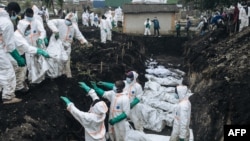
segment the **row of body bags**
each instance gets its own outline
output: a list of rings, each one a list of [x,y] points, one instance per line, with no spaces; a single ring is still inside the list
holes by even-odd
[[[183,78],[185,74],[183,71],[176,69],[167,69],[163,66],[158,65],[156,61],[152,59],[146,61],[146,65],[147,67],[145,77],[149,80],[145,84],[144,88],[144,92],[141,97],[141,101],[136,106],[137,111],[135,113],[143,120],[143,124],[144,128],[157,132],[161,132],[166,126],[172,127],[174,119],[175,114],[174,113],[176,107],[179,101],[176,96],[175,87],[180,84],[182,84]],[[170,138],[170,136],[164,135],[150,134],[146,134],[142,132],[135,130],[129,130],[127,136],[127,140],[133,141],[137,141],[141,140],[146,141],[158,141],[163,140],[168,141]],[[193,133],[191,128],[190,130],[190,137],[189,141],[193,141]],[[190,97],[192,94],[190,90],[189,89],[188,94]]]

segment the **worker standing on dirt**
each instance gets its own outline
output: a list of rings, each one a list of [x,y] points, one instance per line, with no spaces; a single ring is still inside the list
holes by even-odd
[[[150,20],[149,19],[148,17],[147,19],[144,23],[145,28],[144,33],[144,35],[151,35],[151,30],[150,32],[151,24],[152,24]]]
[[[35,54],[45,56],[43,57],[49,58],[49,54],[47,52],[40,48],[38,48],[29,44],[27,40],[24,38],[27,38],[31,33],[31,26],[29,22],[25,20],[21,20],[18,22],[17,29],[14,33],[14,38],[16,47],[20,55],[24,55],[26,53],[33,55]],[[26,75],[27,71],[27,67],[19,67],[16,65],[14,65],[15,72],[16,76],[16,91],[20,91],[24,92],[28,91],[28,86],[25,82]],[[28,59],[27,57],[26,60]]]
[[[152,21],[154,25],[154,36],[156,36],[160,37],[160,31],[159,33],[160,25],[159,21],[156,16]],[[156,34],[156,32],[157,32],[157,33]]]
[[[190,132],[189,129],[191,113],[191,104],[189,100],[189,98],[187,94],[188,93],[188,89],[186,85],[180,85],[176,86],[176,92],[179,98],[179,102],[176,108],[175,115],[176,113],[175,117],[172,130],[171,136],[169,141],[189,141],[189,136]]]
[[[180,21],[178,21],[175,26],[176,28],[176,36],[179,37],[180,37],[180,33],[181,27]]]
[[[106,91],[105,91],[98,87],[97,86],[95,82],[91,82],[92,85],[94,90],[96,91],[97,95],[101,97],[106,98],[111,102],[110,108],[109,119],[109,136],[112,141],[125,141],[125,138],[129,129],[129,124],[127,120],[126,120],[128,115],[129,115],[130,110],[130,106],[129,99],[126,92],[123,91],[125,84],[122,80],[118,80],[120,81],[116,81],[114,86],[113,89],[114,90]]]
[[[137,82],[138,74],[137,72],[133,71],[128,71],[130,72],[126,73],[126,80],[123,81],[125,84],[123,91],[127,92],[130,102],[130,109],[131,107],[130,113],[128,117],[130,118],[133,123],[136,130],[143,132],[143,122],[141,112],[140,103],[141,97],[143,94],[142,85]],[[113,83],[100,81],[97,84],[104,87],[109,89],[113,89],[114,85]]]
[[[66,103],[67,107],[67,109],[73,116],[85,129],[85,140],[88,141],[106,141],[105,134],[106,134],[106,130],[104,122],[108,108],[105,102],[101,100],[100,100],[95,91],[88,86],[83,82],[79,82],[80,87],[84,89],[92,99],[93,101],[88,112],[85,112],[81,111],[77,108],[75,106],[67,97],[61,96],[60,98]]]
[[[22,101],[22,99],[16,98],[15,94],[16,82],[16,78],[13,66],[12,65],[7,53],[10,53],[13,58],[17,61],[18,66],[22,67],[25,66],[25,61],[19,54],[15,47],[15,44],[13,36],[14,32],[14,27],[11,21],[11,19],[16,21],[17,15],[21,10],[21,9],[18,3],[14,2],[10,2],[5,9],[1,8],[0,9],[0,61],[0,91],[2,91],[2,98],[3,104],[7,104],[14,103]]]
[[[107,44],[106,43],[107,38],[108,34],[108,27],[105,15],[102,15],[102,17],[100,21],[100,26],[99,24],[100,29],[101,43]]]
[[[47,22],[48,26],[52,31],[54,35],[50,37],[55,37],[56,39],[60,39],[63,43],[63,45],[65,49],[69,59],[67,61],[64,74],[66,74],[67,78],[72,78],[72,76],[70,66],[70,60],[71,48],[71,44],[73,41],[73,37],[74,37],[79,40],[81,44],[89,45],[88,44],[88,42],[79,30],[78,26],[77,25],[72,23],[73,13],[69,13],[65,18],[66,19],[54,19],[50,20]]]
[[[43,49],[47,49],[45,47],[44,39],[46,36],[46,32],[42,23],[34,17],[34,12],[31,8],[27,8],[25,11],[25,15],[23,20],[27,21],[30,25],[31,29],[29,30],[31,31],[29,35],[25,36],[26,39],[31,46]],[[46,61],[47,60],[41,59],[39,61],[39,57],[35,56],[34,55],[29,53],[25,53],[25,57],[27,62],[28,75],[28,79],[30,83],[41,83],[45,78],[45,74],[48,69],[48,67],[47,66],[39,65]]]

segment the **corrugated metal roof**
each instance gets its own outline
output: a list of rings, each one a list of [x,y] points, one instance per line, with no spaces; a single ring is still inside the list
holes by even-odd
[[[145,13],[152,12],[150,13],[165,12],[177,12],[178,10],[177,6],[175,5],[177,4],[124,4],[122,8],[124,13]]]

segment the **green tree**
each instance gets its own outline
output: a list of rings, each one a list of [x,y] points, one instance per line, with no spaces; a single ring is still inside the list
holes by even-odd
[[[52,8],[52,10],[54,14],[55,15],[56,15],[54,9],[54,0],[43,0],[43,4],[45,4],[47,8]]]

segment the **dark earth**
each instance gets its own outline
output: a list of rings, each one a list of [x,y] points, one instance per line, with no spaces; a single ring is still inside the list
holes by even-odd
[[[79,41],[74,41],[72,45],[71,62],[71,66],[73,78],[69,79],[64,76],[54,79],[47,78],[41,84],[29,84],[30,90],[26,93],[17,92],[16,95],[24,100],[20,103],[5,105],[0,104],[0,141],[84,141],[84,129],[73,117],[66,109],[65,103],[58,97],[67,96],[81,111],[88,111],[92,100],[84,94],[86,94],[78,85],[78,81],[83,81],[89,84],[89,81],[98,81],[100,80],[113,82],[119,79],[124,79],[125,72],[132,70],[136,70],[139,74],[139,82],[143,85],[148,80],[144,77],[145,71],[145,61],[151,57],[157,60],[161,64],[167,67],[178,68],[186,72],[185,80],[188,82],[190,88],[195,94],[189,98],[192,104],[191,128],[193,129],[195,141],[223,141],[223,125],[228,124],[250,124],[250,115],[248,111],[250,107],[248,100],[250,96],[249,71],[250,28],[246,28],[242,32],[230,36],[222,29],[211,32],[202,37],[194,36],[192,39],[184,37],[177,38],[173,36],[151,37],[128,35],[123,34],[118,31],[113,31],[113,41],[106,44],[100,43],[100,33],[99,29],[82,27],[78,25],[86,39],[93,44],[92,48],[81,47]],[[169,135],[171,128],[167,126],[160,134]],[[149,129],[144,131],[152,133]],[[109,106],[109,101],[104,100]]]

